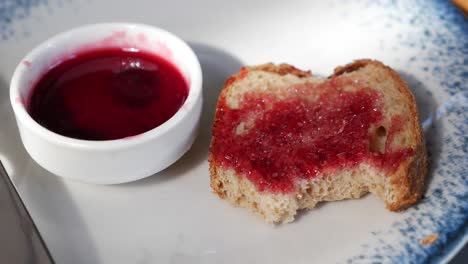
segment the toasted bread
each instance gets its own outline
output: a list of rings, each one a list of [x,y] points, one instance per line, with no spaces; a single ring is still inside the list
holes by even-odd
[[[370,192],[382,198],[390,211],[403,210],[416,203],[422,197],[427,169],[425,144],[414,97],[405,83],[394,70],[375,60],[358,60],[343,67],[338,67],[329,78],[321,78],[286,64],[277,65],[271,64],[243,68],[226,81],[219,98],[213,125],[209,159],[212,188],[217,195],[235,205],[251,209],[269,223],[284,223],[293,221],[298,209],[313,208],[318,202],[358,198]]]

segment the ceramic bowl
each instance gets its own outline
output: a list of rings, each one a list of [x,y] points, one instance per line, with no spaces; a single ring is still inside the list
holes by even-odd
[[[60,34],[42,43],[23,58],[16,68],[10,84],[10,98],[23,144],[30,156],[41,166],[54,174],[68,179],[97,184],[115,184],[137,180],[154,174],[166,168],[180,158],[191,146],[196,136],[202,107],[202,76],[200,64],[193,50],[181,39],[162,29],[147,25],[124,23],[108,23],[83,26]],[[116,48],[140,50],[160,56],[174,64],[181,72],[189,84],[188,96],[182,107],[169,120],[157,127],[144,133],[124,139],[99,141],[81,140],[63,136],[48,130],[32,119],[28,112],[28,101],[34,85],[43,74],[65,59],[73,57],[80,51],[86,49]]]

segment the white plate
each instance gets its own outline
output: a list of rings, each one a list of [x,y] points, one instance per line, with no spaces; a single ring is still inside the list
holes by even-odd
[[[447,262],[467,241],[468,184],[467,137],[468,126],[467,65],[468,27],[465,17],[446,1],[322,1],[190,1],[64,0],[2,0],[0,7],[0,155],[57,263],[289,263],[406,262]],[[362,199],[322,204],[317,209],[301,214],[295,223],[274,227],[267,225],[246,210],[232,207],[212,194],[209,185],[207,156],[214,105],[224,80],[243,65],[270,62],[287,62],[318,74],[329,75],[335,67],[363,57],[379,59],[400,72],[415,94],[425,126],[428,148],[432,158],[428,191],[422,203],[402,213],[385,211],[383,202],[370,195]],[[21,144],[8,99],[8,83],[15,66],[25,53],[47,38],[59,32],[84,24],[109,21],[125,21],[152,24],[173,32],[189,42],[201,60],[204,73],[204,108],[201,133],[192,149],[178,162],[163,172],[141,181],[115,186],[97,186],[65,181],[46,172],[31,160]],[[433,245],[423,246],[418,241],[430,233],[439,233],[439,240]]]

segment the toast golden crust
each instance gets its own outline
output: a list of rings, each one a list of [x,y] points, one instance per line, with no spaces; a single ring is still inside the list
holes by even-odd
[[[304,71],[297,68],[291,65],[287,64],[282,64],[276,65],[272,63],[268,63],[266,64],[261,64],[263,65],[244,67],[249,71],[255,71],[253,70],[275,73],[282,75],[291,74],[296,76],[300,78],[309,77],[313,76],[312,75],[311,71]]]
[[[362,59],[341,67],[337,67],[329,79],[336,78],[343,75],[351,74],[367,67],[374,67],[384,71],[387,78],[392,79],[398,92],[404,97],[409,106],[408,123],[412,132],[411,137],[414,147],[414,153],[400,165],[397,170],[382,181],[381,186],[373,187],[366,186],[354,192],[342,197],[334,197],[318,200],[310,195],[310,189],[314,183],[310,183],[287,198],[289,203],[294,204],[292,215],[286,215],[277,208],[270,214],[267,209],[261,208],[259,204],[265,197],[253,199],[249,196],[253,191],[244,192],[240,191],[233,196],[231,186],[232,179],[226,180],[228,174],[224,168],[219,167],[212,152],[213,145],[216,140],[215,136],[212,137],[209,158],[209,168],[211,176],[210,184],[213,190],[220,198],[225,199],[236,205],[246,207],[259,214],[269,222],[287,222],[292,220],[296,210],[302,208],[313,208],[317,202],[324,200],[336,200],[348,198],[357,198],[370,191],[378,195],[384,199],[388,209],[392,211],[404,210],[419,201],[425,188],[425,180],[427,172],[427,160],[423,134],[419,121],[417,108],[414,97],[406,84],[394,70],[375,60]],[[312,78],[311,71],[303,71],[287,64],[275,65],[270,63],[251,67],[243,67],[240,72],[235,74],[228,79],[224,85],[216,109],[216,114],[220,109],[220,102],[226,99],[227,91],[232,85],[246,77],[250,72],[261,71],[281,75],[279,76],[292,75],[301,79]],[[251,188],[246,178],[241,176],[238,183],[245,188]],[[213,125],[213,131],[218,129],[219,121],[216,116]],[[334,188],[333,184],[325,184],[326,188]],[[376,183],[382,180],[377,178]]]

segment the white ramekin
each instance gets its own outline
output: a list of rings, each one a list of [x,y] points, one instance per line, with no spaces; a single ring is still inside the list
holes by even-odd
[[[137,180],[159,172],[179,159],[191,146],[196,136],[202,107],[202,77],[200,64],[192,49],[181,39],[166,31],[152,26],[126,23],[106,23],[83,26],[60,34],[42,43],[23,58],[14,72],[10,86],[10,98],[23,144],[30,155],[35,161],[50,172],[68,179],[97,184],[114,184]],[[175,115],[161,125],[149,131],[133,137],[115,140],[101,141],[80,140],[59,135],[41,126],[29,115],[27,107],[29,98],[33,88],[38,79],[52,67],[84,50],[110,47],[141,50],[159,55],[173,63],[182,73],[189,84],[189,93],[185,102]]]

